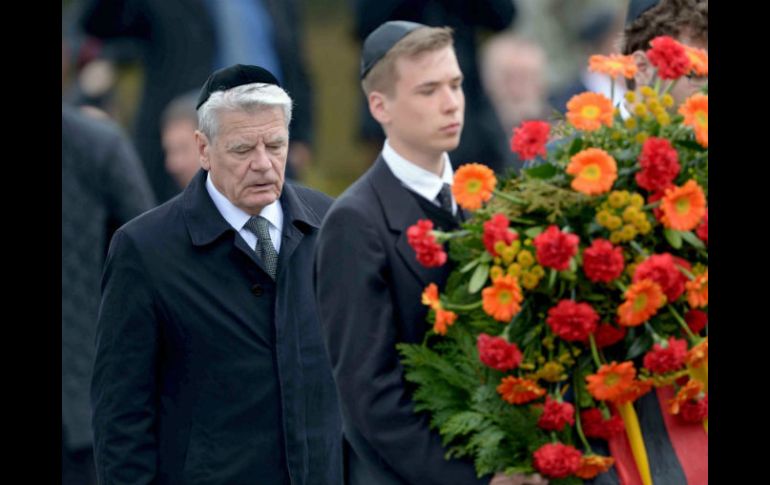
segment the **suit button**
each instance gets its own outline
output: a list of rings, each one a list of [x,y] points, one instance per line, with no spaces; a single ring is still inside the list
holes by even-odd
[[[263,289],[261,285],[259,284],[254,284],[251,288],[251,292],[256,296],[258,297],[262,295],[263,293]]]

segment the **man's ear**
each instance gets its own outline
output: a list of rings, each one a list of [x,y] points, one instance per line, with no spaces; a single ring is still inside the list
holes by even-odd
[[[650,85],[655,71],[655,67],[650,62],[645,53],[641,50],[637,50],[632,55],[637,67],[637,72],[634,78],[637,86],[637,88],[646,85]]]
[[[385,94],[377,91],[373,91],[368,96],[369,109],[374,119],[384,126],[391,122],[391,116],[389,112],[389,104]]]
[[[199,158],[200,164],[203,169],[208,171],[210,168],[209,152],[210,144],[208,139],[206,135],[199,130],[195,130],[195,139],[197,147]]]

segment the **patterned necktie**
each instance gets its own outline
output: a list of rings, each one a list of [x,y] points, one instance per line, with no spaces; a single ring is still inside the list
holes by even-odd
[[[453,214],[452,205],[452,201],[451,186],[445,182],[437,196],[437,199],[442,209],[446,211],[450,214]]]
[[[269,235],[267,219],[260,216],[252,216],[244,226],[257,236],[257,242],[255,251],[263,263],[267,272],[275,281],[278,259],[278,255],[273,245]]]

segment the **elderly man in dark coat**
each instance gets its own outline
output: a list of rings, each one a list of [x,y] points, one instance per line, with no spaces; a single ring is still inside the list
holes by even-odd
[[[97,471],[103,484],[186,484],[341,485],[341,426],[330,366],[323,346],[311,288],[313,249],[320,223],[332,199],[316,191],[284,183],[292,101],[269,72],[256,66],[237,65],[214,72],[204,86],[198,102],[199,128],[196,134],[202,168],[182,194],[119,229],[112,240],[104,275],[92,393]]]

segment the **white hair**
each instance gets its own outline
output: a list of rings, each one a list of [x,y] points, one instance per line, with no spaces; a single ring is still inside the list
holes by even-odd
[[[199,129],[212,143],[218,131],[219,125],[218,114],[223,111],[241,111],[252,112],[257,109],[276,106],[282,108],[287,129],[291,121],[292,109],[292,101],[288,94],[283,89],[276,85],[263,83],[253,83],[235,87],[226,91],[217,91],[211,94],[209,98],[198,110],[198,123]]]

